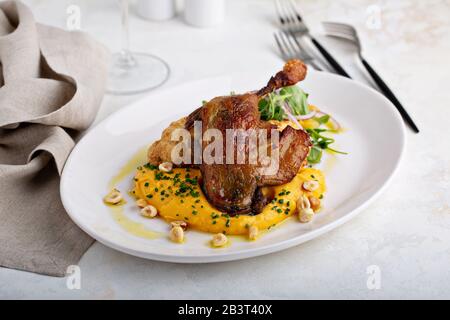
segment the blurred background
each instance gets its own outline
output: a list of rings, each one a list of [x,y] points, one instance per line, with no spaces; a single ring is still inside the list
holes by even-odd
[[[297,4],[312,33],[329,49],[354,78],[370,84],[371,80],[358,63],[354,47],[342,41],[324,37],[321,21],[334,21],[350,23],[358,30],[366,58],[400,98],[411,114],[420,122],[431,113],[421,111],[418,106],[429,104],[424,95],[415,94],[423,91],[425,81],[428,93],[443,100],[449,97],[445,85],[450,79],[448,56],[450,45],[449,2],[445,0],[338,0],[298,0]],[[282,63],[272,35],[279,27],[273,0],[225,0],[225,18],[223,22],[211,27],[199,28],[185,23],[183,12],[185,1],[176,2],[176,16],[163,21],[154,21],[143,18],[136,1],[130,1],[130,46],[133,51],[153,53],[163,59],[170,65],[171,75],[166,86],[190,80],[226,73],[233,69],[250,71],[261,68],[269,70],[277,69]],[[99,40],[114,52],[119,50],[121,45],[120,0],[24,0],[32,9],[37,21],[67,29],[71,14],[71,5],[80,8],[80,28]],[[111,112],[125,103],[134,100],[139,96],[106,98],[109,108],[102,108],[99,116],[103,118],[103,112]]]

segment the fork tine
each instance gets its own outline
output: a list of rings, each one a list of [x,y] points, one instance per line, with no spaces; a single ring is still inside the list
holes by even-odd
[[[295,35],[291,32],[282,32],[283,37],[285,42],[287,42],[290,49],[293,53],[292,58],[295,58],[303,60],[306,63],[310,65],[315,69],[319,71],[323,70],[321,66],[315,62],[313,57],[310,54],[306,48],[296,39]]]
[[[346,31],[342,31],[340,30],[327,28],[325,27],[326,34],[329,36],[339,38],[345,39],[354,43],[358,43],[359,41],[356,34],[350,33],[349,33]]]
[[[328,31],[336,33],[341,33],[349,35],[356,38],[357,36],[356,30],[351,26],[339,23],[327,22],[323,22],[323,25],[326,31]]]
[[[343,29],[339,29],[327,27],[325,27],[325,31],[332,33],[335,33],[345,35],[349,37],[355,38],[356,36],[357,35],[353,32],[349,30]]]
[[[280,51],[283,59],[284,60],[286,61],[289,60],[289,56],[288,55],[285,51],[279,39],[279,35],[278,37],[277,33],[274,33],[275,40]]]
[[[335,32],[350,34],[353,34],[354,32],[355,31],[345,25],[338,24],[334,23],[324,22],[321,24],[324,26],[325,30]]]
[[[294,13],[296,18],[301,22],[304,20],[302,18],[297,7],[297,3],[292,0],[287,0],[289,3],[289,5]]]
[[[282,16],[284,24],[282,24],[284,31],[292,31],[298,34],[305,34],[308,32],[308,28],[307,28],[302,20],[301,16],[293,0],[275,0],[276,2],[278,13]]]
[[[301,56],[296,48],[295,44],[292,42],[291,37],[289,32],[283,32],[283,36],[285,41],[289,46],[295,57],[296,56]]]
[[[295,19],[295,15],[293,15],[292,10],[290,10],[287,6],[286,0],[284,0],[279,2],[281,10],[284,12],[285,21],[290,24],[292,25],[296,21]]]
[[[290,57],[293,58],[296,56],[296,52],[292,47],[288,41],[284,32],[280,32],[279,35],[280,39],[284,46],[286,50],[287,51],[288,51]]]
[[[281,6],[279,0],[274,0],[274,2],[276,10],[277,15],[279,20],[282,25],[284,25],[286,21],[285,20],[281,12]]]
[[[289,33],[287,36],[293,46],[296,46],[297,48],[296,52],[298,52],[298,54],[301,58],[303,60],[311,60],[312,58],[312,57],[301,43],[296,38],[292,33]]]
[[[339,33],[351,36],[355,36],[355,33],[351,31],[346,29],[342,29],[336,28],[325,27],[325,30],[328,31],[332,32]]]
[[[336,22],[326,21],[322,23],[325,25],[332,26],[340,28],[352,29],[354,28],[350,26],[350,25],[342,23]]]
[[[326,34],[328,36],[343,39],[347,40],[351,42],[355,42],[355,38],[354,37],[350,35],[346,35],[341,33],[333,32],[328,31]]]

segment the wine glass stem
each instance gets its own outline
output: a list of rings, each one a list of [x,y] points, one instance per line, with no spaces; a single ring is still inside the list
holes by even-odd
[[[122,41],[121,45],[122,47],[120,52],[121,56],[121,64],[125,67],[131,67],[135,65],[135,61],[129,49],[129,0],[120,0],[121,10],[122,37]]]

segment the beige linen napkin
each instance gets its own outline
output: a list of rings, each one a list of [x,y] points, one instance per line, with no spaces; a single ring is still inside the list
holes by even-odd
[[[73,137],[81,130],[86,129],[93,121],[103,97],[109,56],[108,51],[85,34],[78,32],[69,32],[35,23],[31,11],[19,1],[0,2],[0,232],[0,266],[57,276],[64,276],[68,266],[77,262],[93,241],[70,220],[62,205],[59,194],[59,177],[66,159],[74,145]]]

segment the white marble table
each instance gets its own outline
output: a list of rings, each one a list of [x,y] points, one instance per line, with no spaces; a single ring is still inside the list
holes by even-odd
[[[300,0],[309,25],[320,35],[319,21],[337,20],[353,23],[360,31],[367,58],[397,93],[422,130],[419,136],[408,131],[408,146],[405,159],[391,186],[380,199],[349,223],[317,239],[297,247],[278,253],[242,261],[205,265],[178,265],[145,260],[122,254],[96,242],[78,263],[81,269],[81,290],[68,290],[65,278],[55,278],[0,268],[0,298],[96,298],[100,299],[121,298],[218,298],[288,299],[325,298],[450,298],[450,108],[450,64],[448,59],[450,50],[450,2],[443,0],[354,1]],[[151,23],[132,15],[132,47],[139,51],[148,51],[165,58],[172,68],[172,76],[166,86],[238,69],[251,71],[262,67],[276,69],[282,64],[272,42],[272,33],[276,28],[271,0],[229,0],[226,24],[213,29],[196,29],[185,25],[180,18],[161,23]],[[81,7],[82,28],[113,49],[119,46],[119,22],[116,1],[58,0],[27,0],[39,21],[65,28],[67,5],[76,4]],[[367,79],[352,54],[351,48],[327,40],[326,45],[335,51],[355,78],[363,81]],[[121,97],[105,96],[97,121],[141,96]],[[376,265],[381,273],[379,290],[370,290],[367,285],[367,267]],[[379,3],[381,20],[368,20],[378,8],[368,6]],[[379,23],[380,29],[373,29]]]

